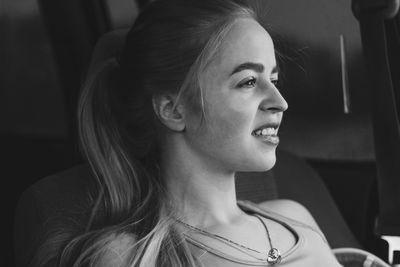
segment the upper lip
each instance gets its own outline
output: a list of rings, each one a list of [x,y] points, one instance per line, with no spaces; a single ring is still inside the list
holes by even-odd
[[[271,128],[278,129],[280,125],[280,123],[278,122],[270,122],[259,126],[252,131],[252,133],[257,132],[255,131],[260,130],[264,128]]]

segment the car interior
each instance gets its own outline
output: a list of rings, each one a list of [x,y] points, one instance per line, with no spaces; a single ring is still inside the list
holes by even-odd
[[[289,109],[285,112],[275,168],[265,173],[237,173],[236,182],[238,198],[258,202],[279,198],[296,200],[310,210],[332,248],[359,248],[374,254],[390,264],[400,264],[400,243],[388,243],[386,236],[400,238],[400,197],[400,160],[400,26],[399,1],[264,0],[258,2],[264,13],[263,22],[274,40],[282,78],[282,93],[289,104]],[[49,230],[54,227],[53,218],[69,227],[84,227],[87,217],[85,211],[90,208],[90,192],[95,188],[92,170],[80,154],[76,126],[76,108],[80,90],[86,76],[108,59],[118,57],[129,27],[149,0],[71,0],[67,1],[47,0],[6,0],[0,17],[2,21],[0,25],[6,37],[0,41],[2,57],[0,87],[1,153],[5,183],[5,216],[7,224],[6,238],[8,246],[5,253],[7,266],[25,267]]]

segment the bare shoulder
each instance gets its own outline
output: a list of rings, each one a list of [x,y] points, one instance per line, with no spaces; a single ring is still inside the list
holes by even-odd
[[[260,203],[259,206],[260,208],[272,211],[278,214],[286,217],[303,223],[316,228],[319,229],[319,228],[315,220],[307,208],[300,203],[292,200],[286,199],[278,199],[276,200],[271,200]]]
[[[121,234],[117,235],[113,235],[111,240],[106,247],[99,261],[96,266],[100,267],[119,266],[124,266],[129,257],[130,253],[132,253],[133,247],[136,241],[135,235],[127,234]]]

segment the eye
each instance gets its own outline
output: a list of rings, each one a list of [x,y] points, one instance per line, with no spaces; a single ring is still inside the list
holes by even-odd
[[[277,79],[271,79],[271,83],[276,87],[279,87],[279,80]]]
[[[256,78],[252,76],[251,76],[247,78],[246,79],[239,83],[238,87],[241,88],[250,88],[255,87],[256,83]]]

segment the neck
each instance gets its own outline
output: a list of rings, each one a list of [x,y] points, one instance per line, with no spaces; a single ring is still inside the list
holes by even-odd
[[[176,211],[177,216],[182,220],[192,225],[204,228],[220,224],[229,224],[234,222],[243,213],[238,207],[236,201],[236,196],[234,172],[225,170],[220,166],[211,160],[205,159],[186,150],[182,150],[175,148],[164,150],[162,157],[162,167],[168,195]]]

